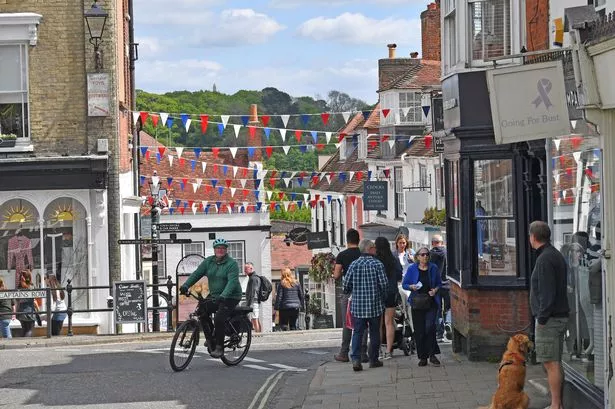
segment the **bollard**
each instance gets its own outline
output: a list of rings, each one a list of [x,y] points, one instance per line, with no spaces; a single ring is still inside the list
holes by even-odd
[[[51,305],[52,307],[51,300],[51,288],[47,287],[46,290],[46,328],[47,338],[51,338],[52,334],[52,322]]]
[[[172,291],[174,284],[172,281],[170,274],[167,278],[167,282],[166,284],[168,297],[167,300],[167,331],[173,332],[173,300]]]
[[[73,287],[70,278],[69,280],[68,278],[66,287],[67,297],[68,302],[67,303],[67,311],[68,321],[67,336],[73,336],[72,323],[73,308],[72,305],[72,289]]]

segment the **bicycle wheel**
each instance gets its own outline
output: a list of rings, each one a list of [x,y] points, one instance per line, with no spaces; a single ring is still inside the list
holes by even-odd
[[[195,353],[195,351],[199,341],[199,324],[194,320],[188,320],[180,325],[177,329],[173,338],[169,356],[171,368],[176,372],[184,370],[189,364]]]
[[[248,352],[251,344],[252,330],[251,322],[245,317],[236,317],[226,323],[226,330],[230,335],[225,338],[225,352],[221,359],[226,365],[231,366],[237,365],[244,359]]]

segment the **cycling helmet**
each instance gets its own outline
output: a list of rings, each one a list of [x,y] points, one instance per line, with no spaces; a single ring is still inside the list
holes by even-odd
[[[228,248],[228,244],[226,240],[222,238],[218,238],[213,241],[213,246],[214,248],[218,246],[223,246],[226,248]]]

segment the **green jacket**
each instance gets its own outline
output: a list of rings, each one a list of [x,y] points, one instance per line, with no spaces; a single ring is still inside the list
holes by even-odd
[[[242,296],[242,289],[239,280],[239,268],[237,262],[228,255],[218,263],[214,254],[204,260],[199,266],[188,278],[184,285],[190,288],[204,276],[208,278],[209,293],[208,297],[215,299],[224,298],[240,300]]]

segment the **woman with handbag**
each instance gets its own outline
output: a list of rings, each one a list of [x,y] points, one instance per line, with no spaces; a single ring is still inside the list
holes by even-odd
[[[17,305],[16,315],[21,325],[22,331],[22,337],[32,337],[33,328],[35,324],[35,320],[40,319],[37,314],[38,308],[35,298],[26,298],[24,299],[20,299]],[[31,271],[27,269],[21,272],[19,283],[17,288],[21,290],[28,290],[33,288]]]
[[[436,338],[436,331],[437,313],[440,307],[441,299],[438,291],[442,285],[438,267],[434,264],[429,262],[429,248],[421,247],[417,253],[418,263],[412,264],[405,275],[402,284],[403,289],[411,291],[408,301],[410,305],[414,328],[414,333],[419,361],[419,366],[426,366],[428,361],[435,366],[439,366],[440,362],[436,356],[441,353]]]
[[[279,321],[281,329],[284,331],[297,329],[297,322],[300,309],[305,309],[304,295],[303,291],[298,281],[289,268],[285,268],[281,274],[281,280],[277,287],[276,294],[276,299],[274,305],[275,310],[279,311]]]
[[[382,320],[384,324],[384,330],[381,322],[381,340],[386,340],[386,350],[381,359],[386,360],[392,358],[393,354],[393,346],[395,335],[395,327],[394,317],[396,308],[399,303],[400,297],[398,289],[398,284],[402,279],[402,267],[398,258],[393,255],[390,243],[388,239],[384,237],[379,237],[375,239],[376,253],[376,258],[382,262],[384,266],[388,281],[388,289],[385,300],[385,311]]]

